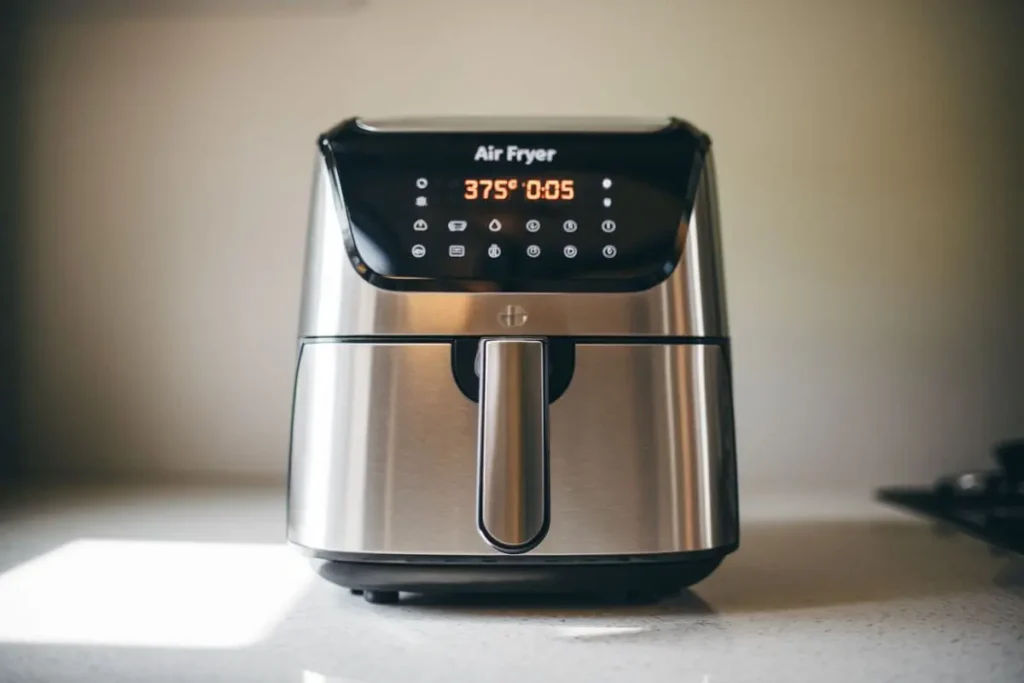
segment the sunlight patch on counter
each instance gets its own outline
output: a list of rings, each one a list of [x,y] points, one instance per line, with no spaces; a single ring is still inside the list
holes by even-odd
[[[314,576],[305,559],[285,545],[181,542],[101,539],[78,539],[0,574],[0,642],[71,644],[182,648],[236,648],[251,645],[266,637],[285,615]]]

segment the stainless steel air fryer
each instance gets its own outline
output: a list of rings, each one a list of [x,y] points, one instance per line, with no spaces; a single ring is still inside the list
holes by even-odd
[[[311,207],[291,432],[288,532],[290,543],[325,561],[322,573],[374,602],[394,601],[400,591],[586,591],[661,595],[704,579],[739,543],[729,346],[711,145],[707,136],[683,120],[528,119],[349,119],[320,137]]]

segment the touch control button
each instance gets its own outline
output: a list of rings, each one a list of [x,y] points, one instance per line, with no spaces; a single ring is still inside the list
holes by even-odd
[[[502,252],[500,246],[497,244],[491,244],[488,248],[487,252],[489,257],[494,258],[499,258]]]
[[[448,251],[449,256],[455,258],[459,258],[465,256],[465,249],[464,245],[450,245]]]
[[[536,258],[540,255],[541,251],[540,247],[537,245],[529,245],[526,250],[527,255],[532,258]]]
[[[572,233],[576,231],[578,227],[576,221],[571,219],[564,221],[563,226],[564,231],[568,233]]]
[[[573,245],[566,245],[563,250],[563,252],[566,258],[574,258],[578,252],[577,248]]]
[[[421,244],[417,244],[412,247],[411,251],[412,255],[416,258],[421,258],[426,255],[426,248]]]
[[[458,232],[465,231],[467,225],[467,221],[463,220],[449,220],[447,225],[449,230],[453,232]]]
[[[417,219],[412,226],[415,231],[425,231],[428,229],[428,225],[426,221],[422,219]]]
[[[603,256],[607,258],[614,258],[617,254],[617,250],[615,246],[611,245],[606,245],[602,250]]]
[[[488,226],[489,230],[493,232],[497,232],[501,230],[502,226],[501,222],[497,219],[493,219]]]
[[[539,220],[531,219],[527,221],[525,228],[529,232],[534,233],[539,231],[541,226]]]
[[[606,233],[611,233],[615,231],[617,227],[615,221],[610,219],[605,219],[607,220],[602,221],[601,226],[602,231]]]

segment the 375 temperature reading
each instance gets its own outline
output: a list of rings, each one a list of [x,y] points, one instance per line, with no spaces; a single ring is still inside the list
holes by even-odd
[[[525,198],[530,201],[543,200],[558,200],[567,201],[575,198],[574,179],[526,179],[521,181],[517,178],[481,179],[464,179],[464,198],[468,200],[495,200],[500,201],[509,199],[512,193],[519,189],[525,189]]]

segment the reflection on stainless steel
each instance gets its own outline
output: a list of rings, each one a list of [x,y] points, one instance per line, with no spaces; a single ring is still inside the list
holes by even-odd
[[[445,133],[528,132],[636,132],[651,133],[666,127],[670,122],[666,117],[497,117],[451,116],[453,117],[357,119],[357,125],[365,130],[384,133],[391,132]]]
[[[721,336],[728,336],[727,314],[725,300],[721,236],[718,228],[719,224],[714,157],[708,150],[696,194],[694,207],[691,214],[686,248],[683,255],[689,293],[689,315],[693,320],[703,322],[705,329],[717,331],[696,334],[715,334]]]
[[[400,292],[381,289],[369,284],[355,270],[344,246],[351,230],[342,192],[336,192],[323,160],[318,158],[307,242],[304,292],[299,337],[387,334],[392,335],[500,335],[508,332],[499,315],[509,306],[520,306],[530,314],[516,330],[520,335],[627,335],[727,337],[724,301],[711,155],[710,150],[699,182],[693,211],[679,224],[684,243],[682,258],[672,274],[663,282],[643,292],[589,294]]]
[[[483,339],[481,343],[482,372],[480,376],[479,471],[481,533],[501,546],[513,548],[529,545],[541,533],[546,515],[544,496],[547,442],[546,426],[548,407],[544,342],[540,340],[500,339]]]
[[[296,544],[324,551],[365,553],[499,555],[478,533],[476,520],[478,408],[458,390],[452,376],[449,343],[332,343],[327,341],[303,345],[297,378],[291,451],[289,539]],[[727,351],[716,345],[578,344],[574,377],[566,393],[549,407],[550,529],[531,555],[598,554],[635,554],[700,550],[730,545],[737,540],[737,520]]]

